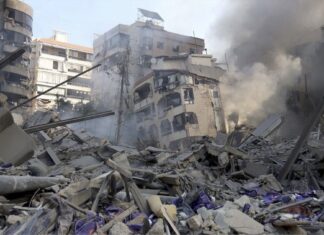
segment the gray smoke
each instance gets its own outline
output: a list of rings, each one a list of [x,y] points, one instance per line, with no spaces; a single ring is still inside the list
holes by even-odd
[[[292,51],[295,46],[305,43],[320,40],[320,28],[324,23],[324,0],[274,0],[268,1],[251,0],[247,1],[231,1],[229,9],[213,26],[213,31],[217,38],[229,42],[230,48],[228,55],[230,71],[222,80],[221,86],[226,115],[238,111],[241,120],[254,125],[268,114],[276,112],[282,113],[287,111],[286,106],[288,94],[298,82],[304,73],[302,58]]]

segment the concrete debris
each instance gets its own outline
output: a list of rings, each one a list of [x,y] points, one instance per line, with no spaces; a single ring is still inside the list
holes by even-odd
[[[151,228],[146,235],[164,235],[164,228],[163,219],[159,218]]]
[[[56,127],[28,136],[21,130],[23,136],[34,140],[20,143],[11,141],[11,145],[6,146],[1,144],[1,153],[0,174],[0,234],[21,234],[25,231],[35,234],[144,234],[152,235],[179,234],[321,234],[324,227],[323,205],[324,167],[321,145],[316,145],[316,149],[307,145],[303,146],[300,160],[293,165],[288,181],[281,183],[277,180],[278,173],[288,157],[296,142],[288,139],[272,141],[263,138],[273,131],[279,119],[275,118],[273,122],[267,124],[257,136],[257,141],[251,141],[251,132],[245,135],[248,139],[242,146],[229,145],[230,136],[220,133],[216,139],[206,138],[193,144],[190,148],[183,151],[174,152],[154,147],[139,150],[134,147],[113,145],[107,141],[99,139],[84,131],[74,131],[65,126]],[[7,126],[6,121],[0,123],[0,136],[5,133]],[[29,145],[32,141],[36,143],[34,151]],[[3,118],[10,121],[10,115],[4,114]],[[45,115],[46,123],[51,115]],[[11,162],[4,159],[16,159]],[[17,149],[19,154],[13,154]]]
[[[200,229],[203,223],[203,222],[202,218],[200,214],[193,216],[187,220],[187,225],[188,223],[189,228],[195,231]]]
[[[251,218],[247,215],[236,209],[231,209],[227,211],[226,210],[225,215],[224,222],[228,224],[232,229],[241,234],[247,234],[252,235],[252,234],[256,235],[261,234],[264,232],[264,226]]]
[[[0,112],[0,162],[5,163],[11,163],[15,165],[19,165],[31,158],[34,154],[34,150],[35,148],[34,143],[30,136],[29,136],[19,127],[15,124],[12,116],[10,112],[3,109]]]
[[[132,234],[128,227],[128,226],[121,222],[119,222],[114,225],[113,226],[110,230],[109,233],[109,235],[122,235],[120,234],[126,235],[130,235]]]

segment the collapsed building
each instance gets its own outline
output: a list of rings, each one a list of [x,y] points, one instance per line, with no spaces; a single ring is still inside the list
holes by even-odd
[[[183,53],[190,54],[201,54],[204,50],[204,40],[196,37],[186,36],[166,31],[163,26],[163,19],[158,13],[149,11],[142,9],[138,9],[138,18],[136,22],[130,25],[119,24],[94,40],[94,55],[93,64],[102,64],[102,66],[93,72],[94,88],[94,96],[97,103],[115,110],[120,109],[121,113],[117,115],[116,143],[120,141],[120,132],[127,130],[127,137],[129,134],[129,126],[125,125],[123,130],[119,130],[120,125],[125,122],[123,119],[127,118],[127,113],[131,113],[132,109],[130,99],[130,93],[135,83],[151,72],[152,59],[161,56],[176,56]],[[127,120],[127,123],[133,123],[132,120]]]
[[[36,89],[38,93],[42,92],[72,77],[89,69],[92,65],[92,48],[74,44],[68,42],[68,35],[63,32],[55,31],[53,37],[47,38],[36,39],[33,41],[32,66],[32,74],[35,81]],[[46,94],[39,97],[35,105],[35,109],[43,107],[50,108],[57,107],[60,99],[73,105],[81,103],[89,103],[91,96],[91,71],[59,87],[52,90]]]
[[[30,59],[31,51],[28,45],[31,41],[32,35],[33,11],[31,7],[25,3],[19,0],[0,0],[0,53],[2,58],[20,48],[25,47],[25,52],[22,57],[19,58],[9,64],[0,73],[0,93],[2,93],[1,103],[7,103],[12,107],[21,101],[30,98],[33,92],[33,81],[30,75]]]
[[[193,54],[189,55],[174,56],[158,58],[152,65],[153,72],[144,77],[142,80],[136,83],[133,92],[134,111],[136,116],[138,145],[148,145],[172,149],[186,149],[193,143],[201,139],[205,136],[215,137],[217,132],[226,132],[225,125],[224,115],[219,87],[219,79],[225,71],[216,65],[210,55]]]

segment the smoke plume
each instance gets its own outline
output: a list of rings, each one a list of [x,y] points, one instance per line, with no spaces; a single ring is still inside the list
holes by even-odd
[[[254,124],[259,121],[270,113],[281,113],[286,111],[286,103],[289,90],[295,85],[302,75],[303,71],[301,59],[295,54],[291,53],[292,48],[303,43],[319,40],[320,28],[324,23],[324,1],[320,0],[315,0],[311,1],[305,0],[275,0],[267,1],[252,0],[248,1],[231,1],[229,9],[214,25],[213,30],[219,40],[223,40],[228,42],[230,46],[228,57],[230,71],[222,79],[221,91],[225,109],[227,116],[233,112],[238,112],[240,116],[240,121],[248,122],[250,124]]]

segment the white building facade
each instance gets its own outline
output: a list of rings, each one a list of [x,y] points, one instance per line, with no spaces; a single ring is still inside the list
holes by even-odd
[[[32,62],[34,80],[36,87],[36,92],[39,93],[44,91],[80,73],[88,69],[92,66],[92,56],[93,52],[91,48],[69,43],[67,39],[67,35],[64,33],[56,31],[52,38],[37,39],[33,41]],[[63,100],[74,105],[83,103],[84,104],[89,102],[91,97],[91,72],[89,72],[67,83],[66,83],[44,95],[40,96],[37,101],[36,108],[44,107],[53,108],[57,107],[58,100]]]

